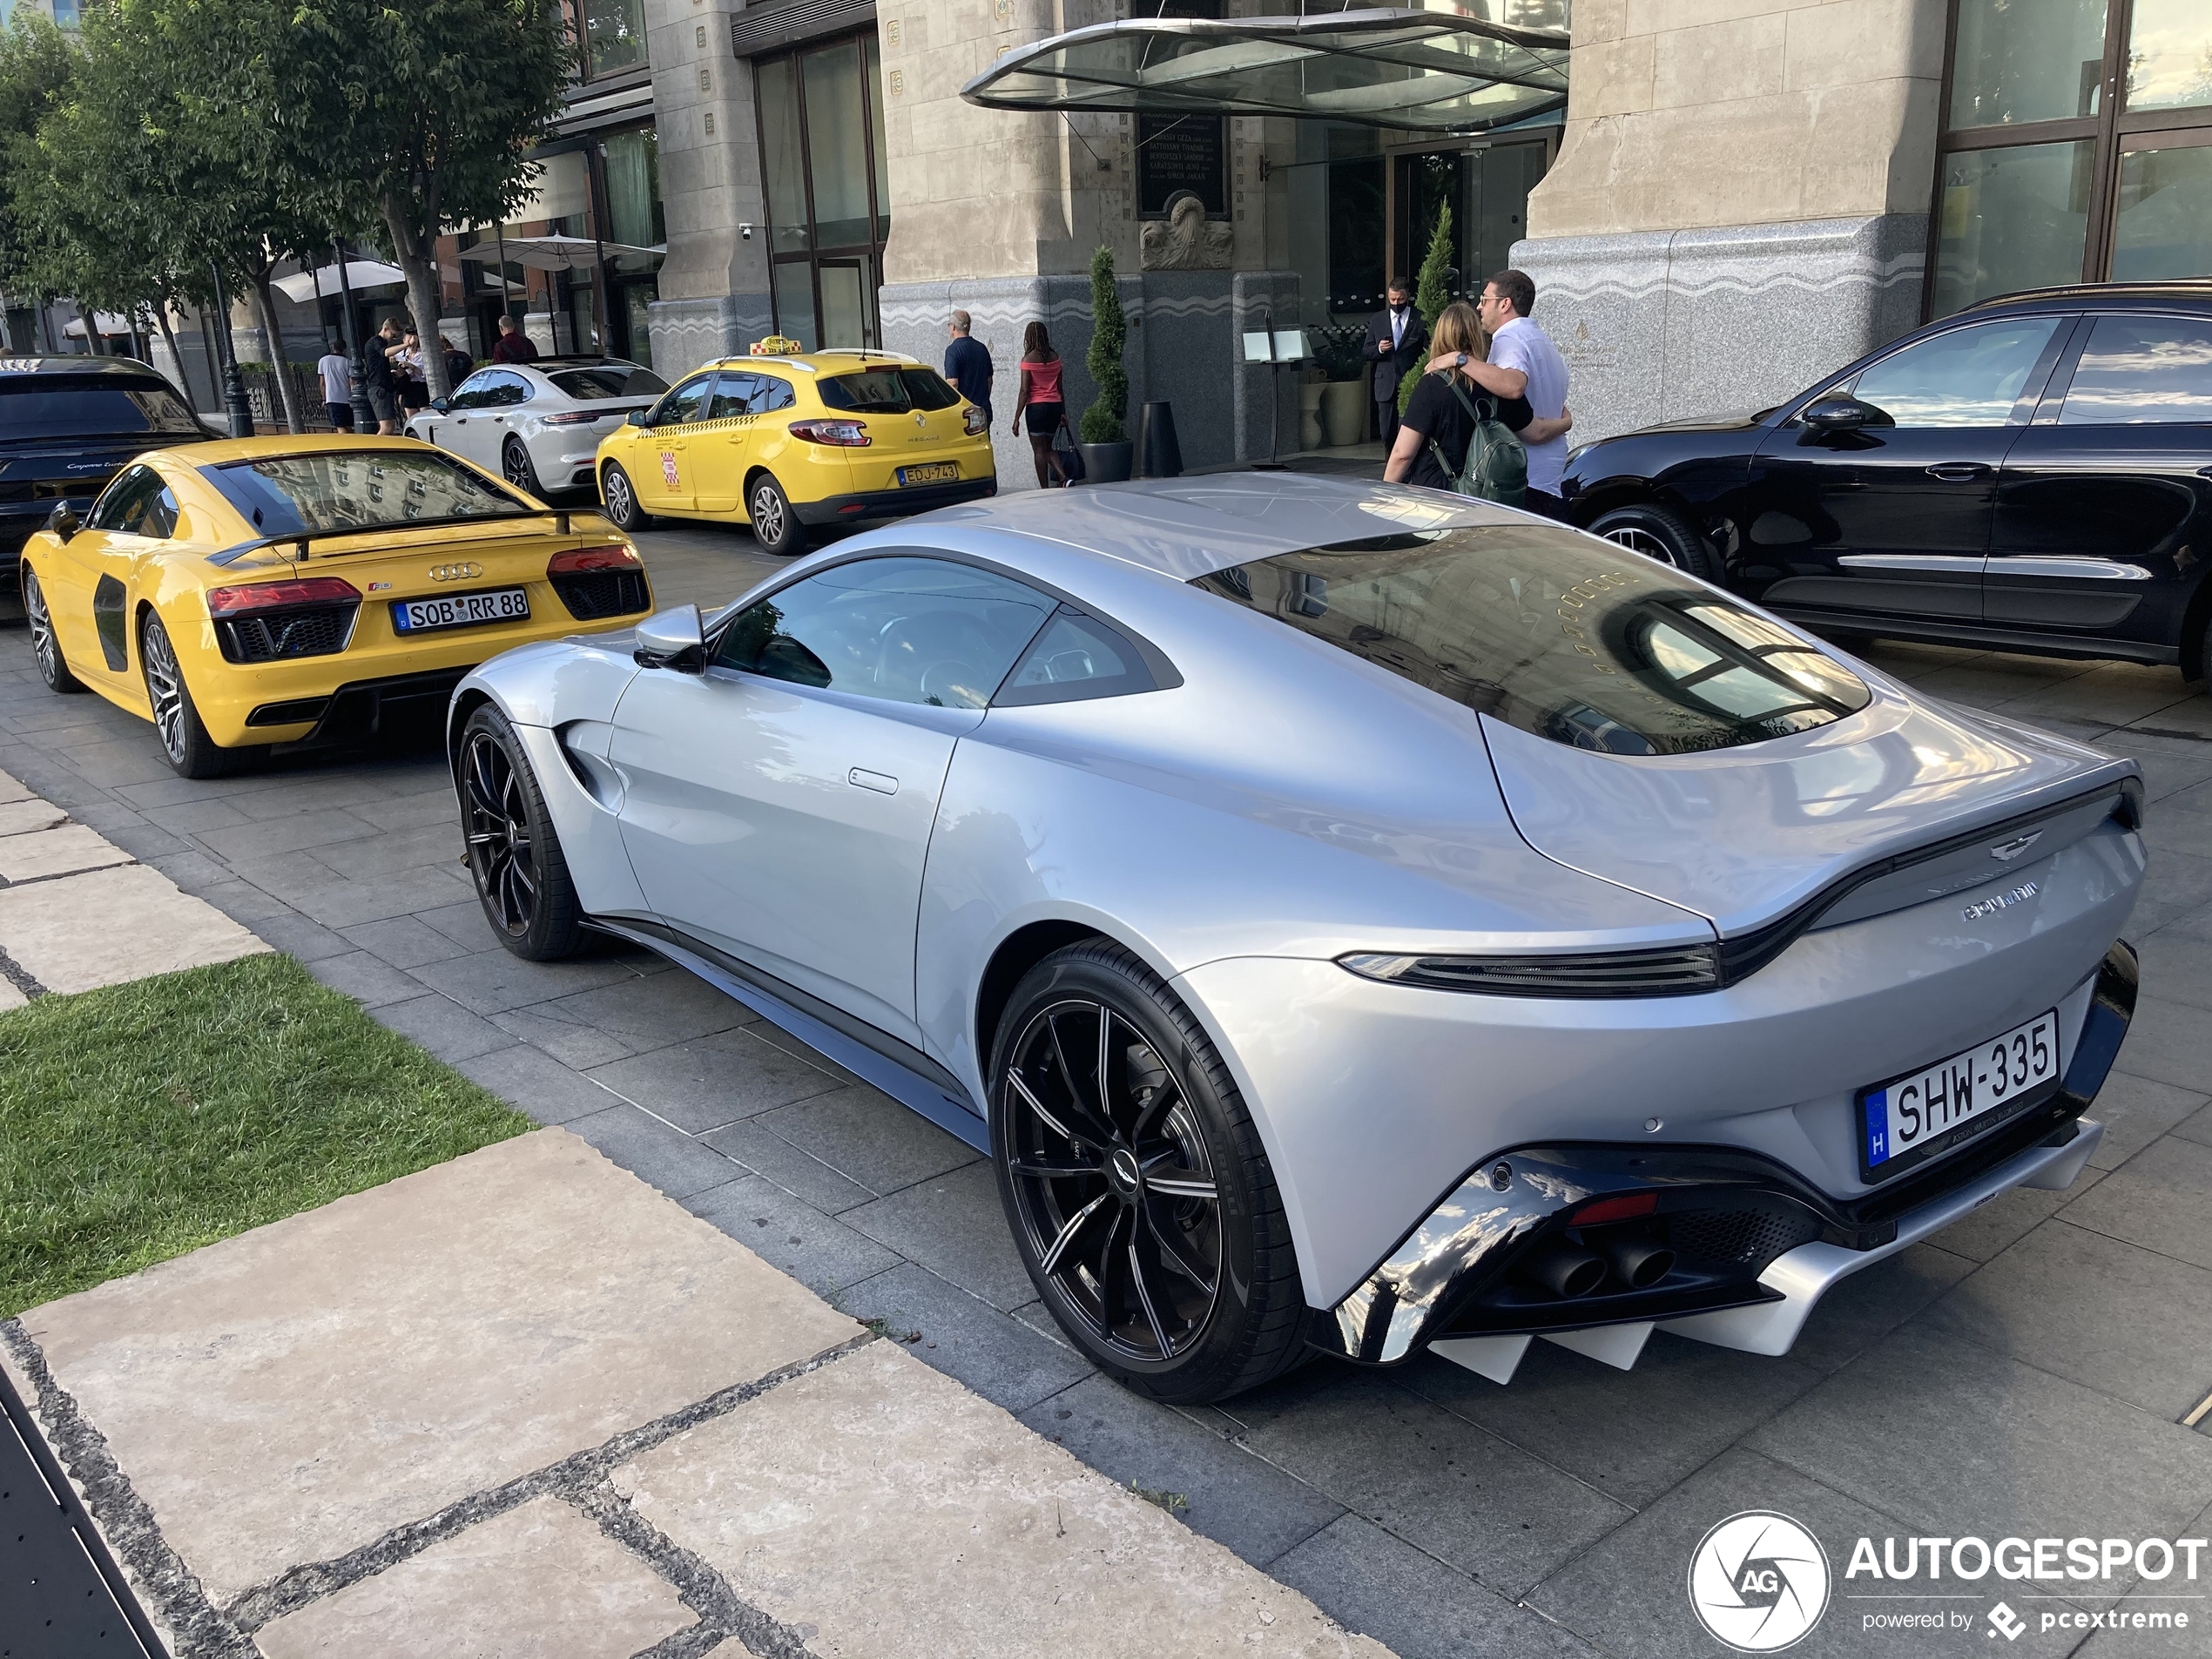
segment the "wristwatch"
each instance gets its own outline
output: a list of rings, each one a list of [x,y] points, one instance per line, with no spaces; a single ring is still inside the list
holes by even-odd
[[[1468,361],[1467,354],[1463,351],[1460,351],[1455,357],[1455,367],[1460,369],[1464,369],[1467,366]]]

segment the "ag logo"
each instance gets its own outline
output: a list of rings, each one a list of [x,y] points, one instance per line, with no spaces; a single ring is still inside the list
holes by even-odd
[[[1770,1653],[1789,1647],[1808,1634],[1824,1613],[1831,1591],[1830,1568],[1822,1547],[1808,1530],[1787,1516],[1754,1510],[1731,1516],[1709,1530],[1694,1553],[1689,1574],[1689,1595],[1694,1611],[1710,1635],[1742,1653]]]

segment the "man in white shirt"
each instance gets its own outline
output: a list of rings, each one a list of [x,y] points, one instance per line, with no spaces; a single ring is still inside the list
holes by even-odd
[[[1525,397],[1540,421],[1565,422],[1555,434],[1540,442],[1527,442],[1527,483],[1524,503],[1528,509],[1563,522],[1565,515],[1560,491],[1572,421],[1566,406],[1569,372],[1555,345],[1530,317],[1535,293],[1533,280],[1517,269],[1500,272],[1486,283],[1476,308],[1490,340],[1487,362],[1467,361],[1463,366],[1469,377],[1502,398]],[[1447,366],[1447,359],[1437,358],[1427,366],[1433,369]]]
[[[353,432],[354,420],[351,406],[351,363],[334,336],[327,340],[327,353],[319,360],[316,366],[321,380],[327,414],[334,430]]]

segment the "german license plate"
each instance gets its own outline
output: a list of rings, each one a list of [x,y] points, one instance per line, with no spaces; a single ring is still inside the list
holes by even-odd
[[[956,462],[941,462],[907,466],[898,469],[898,481],[901,487],[920,484],[959,481],[959,469]]]
[[[526,589],[516,588],[497,590],[395,602],[391,604],[395,633],[405,635],[449,628],[525,620],[530,617]]]
[[[1862,1174],[1869,1180],[1884,1178],[1978,1134],[2045,1094],[2059,1075],[2056,1014],[2054,1010],[1942,1062],[1862,1092],[1859,1097]]]

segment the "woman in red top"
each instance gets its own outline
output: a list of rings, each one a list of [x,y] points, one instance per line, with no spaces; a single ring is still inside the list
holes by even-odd
[[[1015,434],[1022,432],[1024,415],[1040,488],[1066,483],[1053,447],[1055,435],[1065,422],[1062,360],[1051,346],[1044,323],[1033,320],[1025,331],[1014,428]]]

